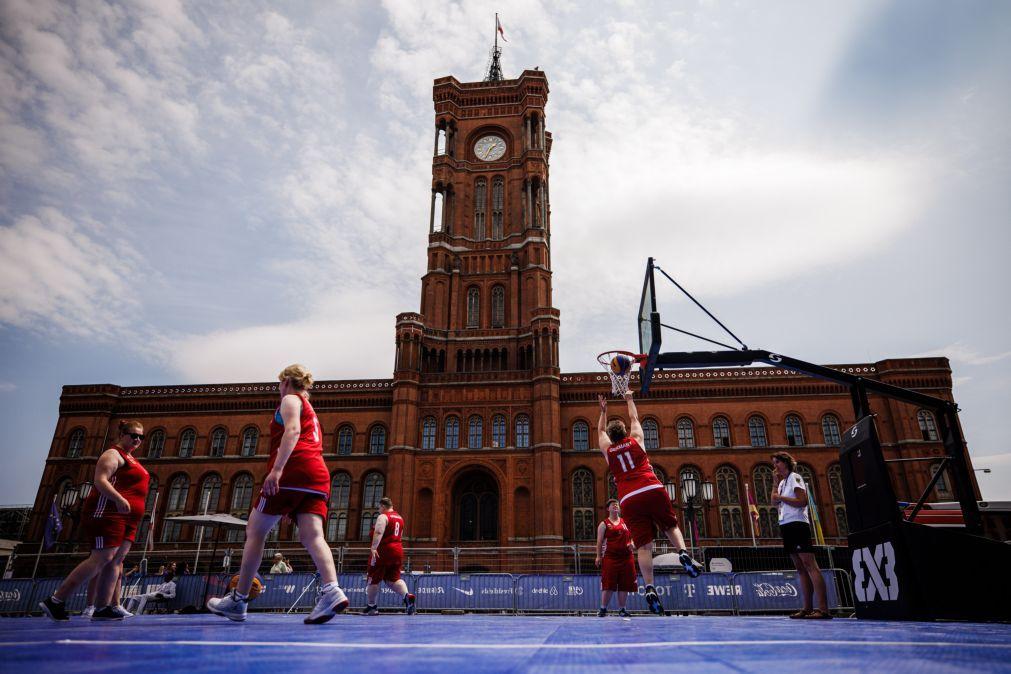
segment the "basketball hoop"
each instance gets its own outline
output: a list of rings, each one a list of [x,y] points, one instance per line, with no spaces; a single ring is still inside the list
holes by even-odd
[[[617,396],[621,396],[629,390],[629,384],[634,364],[641,366],[645,363],[647,356],[643,354],[635,354],[629,351],[617,350],[611,350],[599,354],[597,358],[598,362],[609,376],[612,384],[612,393]]]

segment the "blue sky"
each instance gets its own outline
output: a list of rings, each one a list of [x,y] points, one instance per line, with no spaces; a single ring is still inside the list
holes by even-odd
[[[536,65],[549,76],[555,304],[562,310],[562,367],[568,371],[592,370],[596,352],[635,344],[634,313],[644,260],[653,255],[749,343],[817,362],[842,363],[927,354],[949,356],[968,441],[986,498],[1011,500],[1011,456],[1005,419],[1011,399],[1009,216],[1011,212],[1011,4],[1003,2],[443,2],[209,3],[0,0],[0,446],[9,467],[0,476],[3,503],[32,502],[54,429],[62,384],[109,382],[126,385],[270,380],[289,361],[306,362],[320,378],[390,377],[395,313],[417,309],[428,221],[433,78],[449,74],[467,82],[482,78],[496,10],[505,26],[504,68],[507,78]],[[669,297],[664,317],[701,330],[703,323]],[[628,321],[612,322],[614,307],[627,308]],[[672,339],[671,348],[700,348]]]

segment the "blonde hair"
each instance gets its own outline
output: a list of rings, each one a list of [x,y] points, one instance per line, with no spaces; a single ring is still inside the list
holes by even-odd
[[[303,365],[295,363],[282,370],[278,376],[279,381],[287,381],[296,389],[308,396],[308,391],[312,386],[314,381],[312,373]]]
[[[139,420],[131,419],[120,420],[118,424],[118,429],[121,436],[128,433],[134,428],[133,432],[143,431],[143,425]]]

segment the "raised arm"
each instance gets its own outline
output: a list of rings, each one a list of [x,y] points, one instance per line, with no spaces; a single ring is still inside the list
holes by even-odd
[[[627,403],[630,420],[630,436],[637,441],[641,447],[644,443],[644,436],[642,427],[638,417],[637,410],[633,400],[633,394],[631,390],[627,390],[623,396]]]
[[[600,408],[600,415],[598,421],[598,444],[600,451],[606,455],[607,450],[610,446],[610,439],[606,433],[607,419],[607,399],[602,395],[598,395],[598,400]]]

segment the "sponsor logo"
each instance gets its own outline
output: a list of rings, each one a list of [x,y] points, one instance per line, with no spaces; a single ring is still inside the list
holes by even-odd
[[[706,587],[707,595],[711,597],[716,596],[742,596],[742,587],[739,585],[728,585],[711,585]]]
[[[583,593],[583,589],[582,587],[570,585],[567,588],[566,594],[569,596],[581,596]]]
[[[684,588],[687,595],[690,598],[695,596],[695,586],[692,584],[685,584]]]
[[[445,591],[443,587],[418,587],[415,591],[416,594],[445,594]]]
[[[771,353],[767,356],[769,361],[774,363],[778,363],[782,362],[782,357],[777,354]]]
[[[893,546],[889,540],[874,547],[873,550],[869,547],[860,548],[852,552],[852,566],[855,590],[858,601],[865,602],[875,601],[879,594],[882,601],[894,601],[898,599],[899,591],[899,582],[895,569],[895,554]]]
[[[283,585],[282,587],[283,591],[287,594],[291,594],[295,592],[297,586],[293,585]]]
[[[12,590],[8,590],[0,591],[0,602],[15,602],[20,600],[21,594],[19,589]]]
[[[797,588],[792,583],[781,583],[777,584],[764,582],[752,584],[758,597],[765,598],[794,597],[798,596]]]
[[[530,594],[541,595],[557,596],[559,593],[557,587],[553,586],[549,588],[543,587],[536,587],[529,590]]]
[[[851,438],[855,438],[858,435],[859,431],[859,426],[855,426],[851,428],[850,432]]]
[[[497,595],[512,594],[513,590],[510,588],[483,588],[480,593],[482,595]]]
[[[658,596],[665,596],[671,594],[671,588],[667,586],[655,585],[655,589]],[[637,591],[640,596],[645,596],[645,585],[640,584]]]
[[[472,589],[466,590],[459,588],[454,587],[455,590],[467,596],[473,596],[474,592],[474,590]]]

